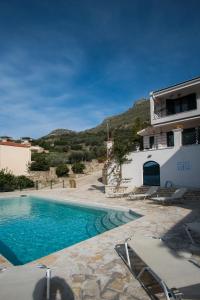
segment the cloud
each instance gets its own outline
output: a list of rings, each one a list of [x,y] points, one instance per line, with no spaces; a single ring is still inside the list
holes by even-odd
[[[2,71],[0,74],[0,101],[1,105],[0,116],[0,135],[7,135],[16,137],[27,136],[39,137],[56,128],[67,128],[75,130],[81,130],[95,126],[99,122],[106,116],[111,114],[111,108],[97,109],[100,96],[93,94],[93,92],[83,88],[77,88],[74,83],[81,73],[85,63],[83,52],[78,50],[72,53],[68,53],[61,51],[60,60],[56,63],[44,59],[38,63],[36,58],[32,58],[31,54],[23,49],[17,49],[6,54],[0,62],[0,68]]]

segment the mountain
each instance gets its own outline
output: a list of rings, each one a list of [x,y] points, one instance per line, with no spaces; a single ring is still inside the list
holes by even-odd
[[[53,153],[60,157],[62,153],[68,156],[75,153],[75,154],[81,156],[82,154],[82,159],[85,160],[89,159],[88,157],[92,158],[105,157],[105,142],[107,138],[107,128],[109,124],[109,130],[110,136],[118,135],[123,142],[130,141],[133,136],[133,128],[136,131],[147,126],[150,120],[150,101],[145,99],[140,100],[135,102],[131,108],[124,112],[120,114],[106,118],[102,123],[95,127],[87,130],[78,132],[66,129],[56,129],[51,132],[47,135],[33,142],[35,144],[37,144],[49,150],[53,156]]]
[[[78,132],[66,129],[56,129],[51,132],[47,135],[41,138],[50,139],[54,139],[58,138],[62,136],[73,135],[78,135],[78,134],[82,135],[85,133],[91,134],[92,133],[96,134],[103,131],[106,132],[107,128],[107,124],[109,124],[109,128],[112,130],[113,129],[121,129],[133,127],[136,119],[140,119],[141,123],[148,123],[150,120],[150,104],[149,100],[145,99],[141,99],[141,100],[136,101],[131,108],[130,108],[126,111],[120,114],[109,117],[103,120],[103,122],[95,127],[87,130]]]
[[[121,129],[133,127],[136,119],[140,119],[141,123],[147,122],[147,124],[150,120],[150,101],[145,99],[141,99],[141,100],[136,101],[133,106],[126,111],[120,114],[106,118],[102,123],[94,128],[87,130],[89,132],[97,133],[100,131],[106,131],[107,125],[108,123],[110,129]]]
[[[54,130],[47,135],[46,137],[60,136],[65,135],[71,134],[75,134],[76,132],[71,130],[65,129],[56,129]]]

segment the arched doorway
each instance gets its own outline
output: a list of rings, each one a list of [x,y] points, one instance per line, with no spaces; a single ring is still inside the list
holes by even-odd
[[[154,186],[159,186],[160,184],[160,166],[157,162],[153,161],[147,161],[143,166],[143,185]]]

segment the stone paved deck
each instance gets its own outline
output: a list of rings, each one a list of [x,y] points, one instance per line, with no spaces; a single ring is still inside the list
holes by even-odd
[[[179,205],[167,206],[157,205],[148,200],[131,201],[124,198],[106,198],[103,192],[103,186],[98,180],[100,173],[97,173],[78,180],[78,189],[68,189],[70,188],[27,192],[26,194],[38,195],[59,200],[79,202],[92,205],[115,207],[123,209],[131,209],[143,215],[143,217],[80,243],[52,254],[37,261],[31,263],[31,265],[39,262],[47,265],[52,268],[53,274],[56,278],[58,284],[54,292],[58,294],[56,299],[93,300],[105,299],[116,300],[145,300],[149,298],[138,282],[130,273],[117,254],[114,249],[116,244],[122,242],[126,238],[133,235],[136,231],[143,234],[168,237],[167,242],[170,247],[176,250],[179,255],[191,256],[200,262],[199,255],[199,249],[193,248],[192,249],[183,229],[183,224],[195,220],[200,220],[200,199],[189,203],[185,202]]]

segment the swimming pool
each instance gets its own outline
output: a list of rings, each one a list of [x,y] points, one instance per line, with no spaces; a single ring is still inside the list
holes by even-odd
[[[138,218],[141,216],[135,213],[94,207],[79,206],[69,203],[64,203],[36,197],[29,196],[27,197],[21,197],[0,199],[0,253],[10,261],[13,265],[21,265],[37,259],[77,243]]]

